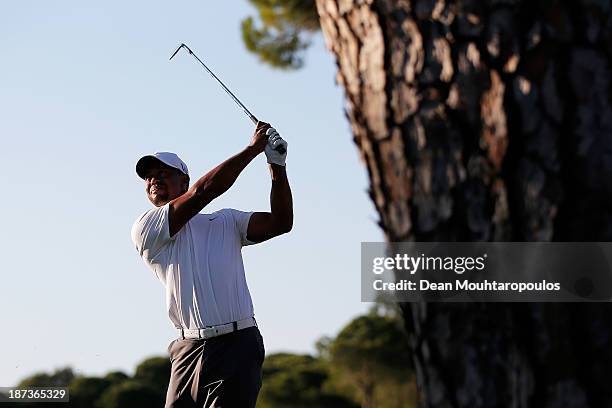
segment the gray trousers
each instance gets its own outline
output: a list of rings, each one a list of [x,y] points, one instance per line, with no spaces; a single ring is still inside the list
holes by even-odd
[[[179,339],[172,341],[168,347],[171,363],[171,373],[169,386],[167,391],[165,408],[254,408],[262,382],[262,366],[265,354],[262,336],[257,327],[252,327],[205,340],[197,339]]]

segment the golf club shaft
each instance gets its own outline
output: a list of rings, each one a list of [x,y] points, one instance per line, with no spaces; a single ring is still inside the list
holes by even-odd
[[[225,85],[206,65],[188,46],[183,43],[177,49],[170,58],[170,60],[177,54],[180,49],[184,47],[205,69],[221,86],[230,97],[239,105],[254,124],[258,124],[258,120],[246,107]]]
[[[256,126],[259,121],[246,107],[225,85],[206,65],[185,43],[181,43],[171,56],[170,61],[179,52],[181,48],[185,48],[205,69],[222,87],[226,92],[234,101],[237,104],[242,108],[245,113],[251,120]],[[274,150],[281,154],[286,154],[286,149],[282,146],[277,146]]]

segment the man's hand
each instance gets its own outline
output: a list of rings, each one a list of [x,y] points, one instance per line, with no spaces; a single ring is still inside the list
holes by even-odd
[[[254,148],[258,154],[264,151],[265,148],[268,143],[268,139],[267,130],[271,128],[271,125],[267,123],[259,121],[252,139],[250,146]]]
[[[285,140],[281,138],[277,131],[273,128],[267,128],[266,134],[268,137],[268,142],[265,148],[265,153],[267,158],[267,162],[271,164],[276,164],[281,166],[285,166],[285,164],[287,153],[287,148],[288,144]],[[285,153],[280,153],[276,150],[280,145],[285,149],[281,150]]]

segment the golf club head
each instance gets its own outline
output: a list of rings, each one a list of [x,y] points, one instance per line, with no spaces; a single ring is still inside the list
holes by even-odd
[[[169,59],[170,60],[172,60],[176,54],[180,51],[181,48],[185,47],[185,44],[183,43],[181,43],[174,52]]]

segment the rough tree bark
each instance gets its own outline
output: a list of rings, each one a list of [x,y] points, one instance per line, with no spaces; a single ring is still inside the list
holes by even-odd
[[[612,109],[611,104],[612,6],[608,0],[462,0],[316,0],[326,43],[338,62],[337,82],[345,88],[348,119],[371,182],[370,193],[387,240],[448,241],[612,241]],[[437,407],[612,407],[612,390],[608,380],[612,373],[612,308],[607,304],[442,304],[402,304],[406,327],[414,334],[411,342],[423,406]]]

